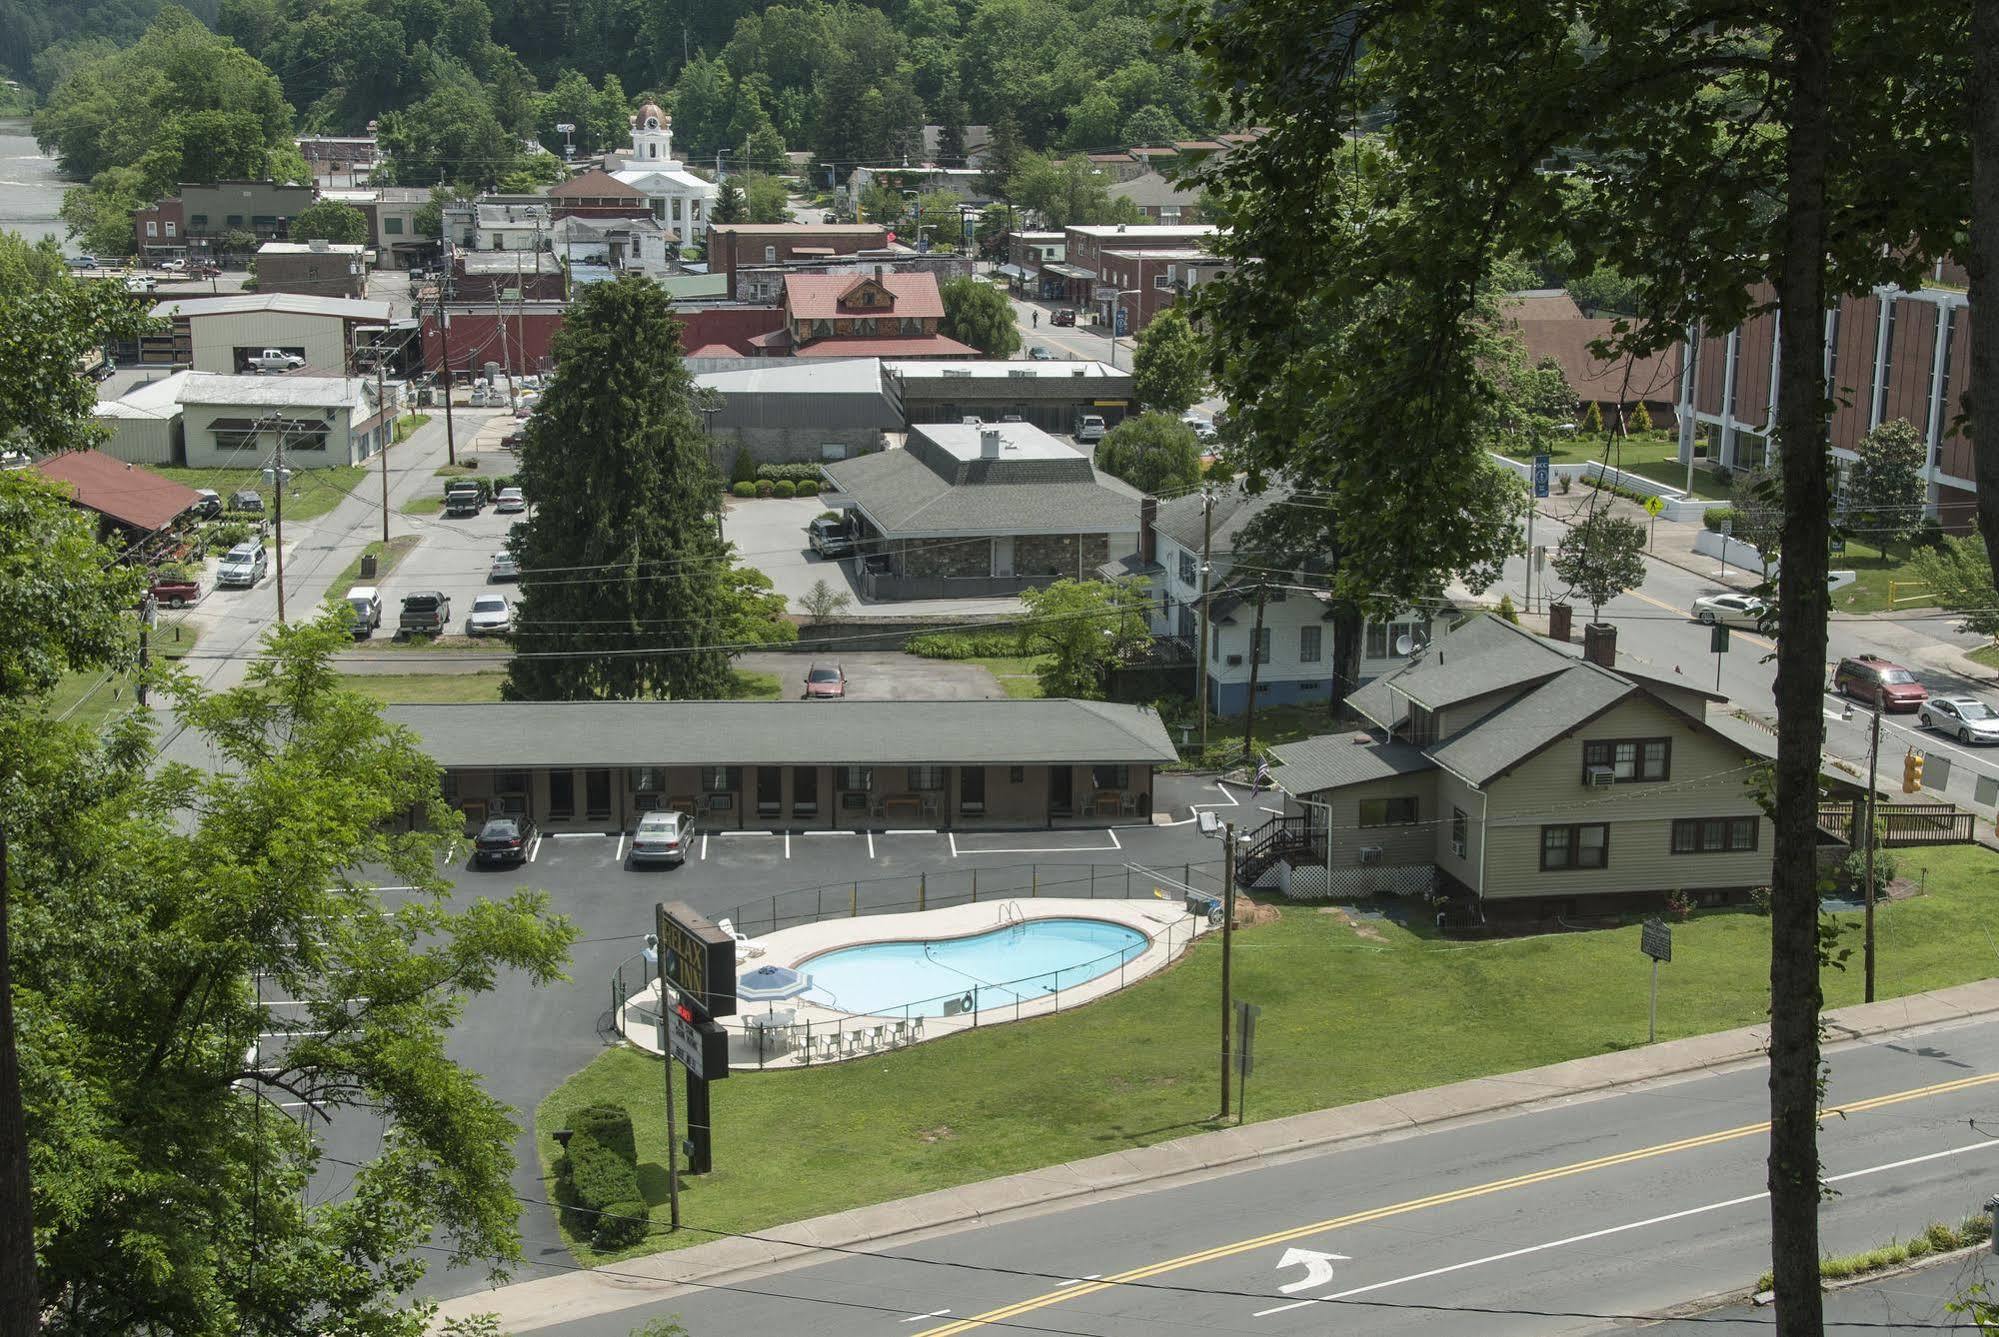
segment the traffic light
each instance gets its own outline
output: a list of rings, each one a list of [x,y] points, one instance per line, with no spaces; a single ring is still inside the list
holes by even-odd
[[[1924,763],[1924,755],[1911,749],[1905,756],[1902,792],[1912,794],[1920,792],[1922,788]]]

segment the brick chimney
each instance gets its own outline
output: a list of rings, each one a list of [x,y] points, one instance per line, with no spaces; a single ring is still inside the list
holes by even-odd
[[[1614,669],[1616,653],[1616,628],[1610,624],[1592,622],[1585,625],[1583,655],[1585,659],[1606,669]]]
[[[1141,501],[1139,553],[1142,564],[1151,565],[1156,559],[1156,534],[1154,528],[1158,506],[1157,499],[1151,496],[1144,496]]]

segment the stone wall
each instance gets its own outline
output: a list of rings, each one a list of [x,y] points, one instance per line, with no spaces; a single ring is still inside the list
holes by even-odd
[[[878,449],[882,446],[882,432],[872,427],[752,428],[718,427],[714,431],[709,452],[713,463],[727,477],[733,467],[738,447],[747,447],[756,463],[820,463],[823,459],[821,445],[837,442],[845,446],[849,458]]]
[[[903,575],[921,577],[985,577],[991,575],[991,545],[988,539],[947,539],[943,540],[906,540],[901,542],[899,569]]]

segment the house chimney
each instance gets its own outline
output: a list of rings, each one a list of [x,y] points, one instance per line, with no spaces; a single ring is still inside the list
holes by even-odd
[[[1149,565],[1156,560],[1156,535],[1154,529],[1158,505],[1157,499],[1148,495],[1141,499],[1140,559],[1143,564]]]
[[[1583,658],[1606,669],[1614,669],[1616,653],[1616,628],[1611,624],[1591,622],[1585,625]]]
[[[1001,434],[997,428],[982,428],[979,435],[980,443],[980,455],[982,459],[992,460],[1000,458],[1001,444]]]
[[[874,276],[877,283],[883,283],[885,280],[885,267],[878,263],[874,268]]]

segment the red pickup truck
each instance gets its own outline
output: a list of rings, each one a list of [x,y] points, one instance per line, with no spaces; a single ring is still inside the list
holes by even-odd
[[[200,596],[200,584],[197,578],[163,574],[154,576],[149,585],[149,593],[157,602],[178,608],[198,600]]]

